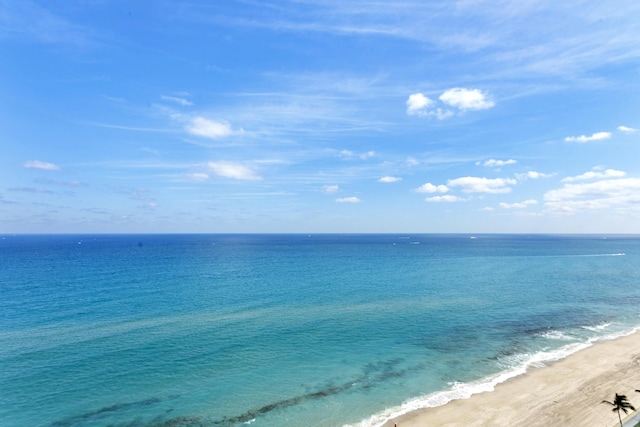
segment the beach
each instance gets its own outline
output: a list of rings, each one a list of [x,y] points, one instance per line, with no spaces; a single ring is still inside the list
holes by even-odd
[[[412,427],[437,426],[512,426],[542,427],[557,426],[619,426],[617,414],[603,400],[613,401],[616,393],[626,395],[631,404],[640,410],[640,394],[634,391],[640,388],[640,333],[636,333],[612,340],[598,342],[561,360],[544,367],[533,368],[524,374],[497,385],[494,391],[476,394],[467,399],[456,400],[442,406],[415,411],[389,421],[384,426]]]

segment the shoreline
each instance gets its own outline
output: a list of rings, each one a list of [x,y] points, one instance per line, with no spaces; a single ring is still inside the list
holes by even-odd
[[[601,340],[560,360],[548,363],[543,367],[529,368],[526,373],[509,379],[496,385],[493,391],[477,393],[466,399],[453,400],[441,406],[419,409],[388,420],[381,427],[413,427],[436,426],[509,426],[546,427],[556,425],[569,426],[614,426],[618,421],[617,415],[609,405],[603,404],[603,400],[612,401],[616,393],[626,395],[630,403],[640,411],[640,394],[634,391],[640,388],[640,331],[610,340]]]

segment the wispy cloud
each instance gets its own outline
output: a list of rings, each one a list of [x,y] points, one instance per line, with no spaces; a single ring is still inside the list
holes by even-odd
[[[222,177],[233,179],[258,181],[263,179],[261,176],[257,175],[255,170],[243,164],[229,161],[219,161],[215,162],[209,162],[208,165],[209,170],[215,175]]]
[[[23,192],[39,194],[52,194],[53,192],[54,191],[40,189],[31,187],[12,187],[7,189],[7,191],[18,192]]]
[[[466,201],[466,199],[456,196],[450,195],[444,195],[440,196],[436,196],[430,197],[425,199],[426,202],[435,203],[450,203],[457,202]]]
[[[176,131],[171,129],[165,128],[155,128],[136,126],[130,126],[109,124],[96,122],[82,122],[88,125],[100,127],[105,128],[125,130],[129,131],[142,132],[172,133],[175,133]]]
[[[326,194],[333,194],[339,191],[340,191],[340,187],[337,185],[326,185],[322,187],[322,192]]]
[[[626,176],[626,172],[612,169],[608,169],[601,171],[601,168],[594,168],[594,170],[585,173],[577,176],[563,178],[561,182],[570,182],[590,180],[596,179],[611,178],[618,178]]]
[[[51,171],[55,171],[60,170],[60,167],[52,163],[36,160],[32,160],[24,163],[23,166],[25,168],[45,170]]]
[[[528,171],[525,173],[519,173],[515,175],[518,180],[534,179],[549,178],[555,175],[556,174],[550,173],[545,173],[534,171]]]
[[[361,201],[362,200],[357,197],[353,196],[351,197],[339,198],[335,199],[335,202],[340,203],[360,203]]]
[[[585,135],[575,136],[569,136],[564,139],[567,142],[575,142],[582,143],[594,141],[603,140],[611,138],[612,134],[611,132],[598,132],[589,136]]]
[[[538,201],[534,199],[530,199],[522,202],[508,203],[502,202],[498,205],[504,209],[524,209],[528,207],[529,206],[534,205],[538,203]]]
[[[86,186],[86,184],[82,182],[78,181],[71,181],[55,180],[49,179],[39,178],[34,181],[39,182],[37,183],[56,185],[70,187],[75,187]]]
[[[189,123],[186,127],[186,131],[190,134],[212,139],[217,139],[244,132],[241,130],[233,130],[229,123],[207,119],[199,116],[191,119]]]
[[[208,118],[250,138],[280,143],[297,139],[303,136],[308,140],[323,139],[329,136],[360,132],[381,132],[395,125],[379,114],[380,103],[371,100],[384,99],[386,89],[374,78],[369,79],[361,78],[354,81],[347,76],[338,73],[328,76],[324,72],[313,75],[302,73],[298,74],[267,74],[264,78],[271,91],[253,92],[239,92],[228,95],[228,104],[221,101],[221,107],[198,114],[198,116]],[[229,122],[211,119],[215,117],[225,117]],[[232,128],[230,122],[246,130]],[[185,121],[192,128],[191,119]]]
[[[234,27],[243,26],[278,32],[297,32],[303,34],[319,32],[335,35],[360,37],[366,35],[419,41],[439,50],[454,53],[487,50],[492,54],[482,56],[481,66],[489,63],[511,75],[529,76],[533,74],[564,75],[637,56],[639,52],[638,34],[633,29],[640,6],[633,0],[616,1],[616,8],[606,4],[584,7],[581,3],[481,1],[406,1],[394,4],[394,13],[388,13],[388,4],[381,1],[355,0],[348,2],[327,0],[319,2],[287,2],[285,6],[278,7],[262,5],[251,9],[243,16],[222,15],[202,6],[189,9],[191,19],[207,20]],[[601,22],[616,22],[616,25],[605,26]]]
[[[161,95],[161,99],[172,102],[178,104],[182,106],[192,106],[194,102],[192,102],[187,99],[178,97]]]
[[[39,5],[35,2],[30,0],[22,0],[20,1],[4,1],[0,3],[0,38],[12,37],[35,42],[55,44],[89,45],[93,37],[89,29],[65,19],[46,8]]]
[[[412,157],[408,157],[405,161],[405,164],[410,167],[414,167],[420,165],[420,162],[416,159]]]
[[[617,130],[622,132],[625,133],[633,133],[637,131],[637,129],[628,127],[626,126],[619,126],[618,125]]]
[[[197,172],[193,172],[195,173],[191,173],[187,174],[187,176],[190,180],[198,182],[204,182],[209,180],[210,178],[208,174],[207,173]]]
[[[512,159],[504,160],[490,159],[483,162],[477,162],[476,165],[481,165],[487,167],[500,167],[508,165],[516,164],[517,162],[516,160]]]
[[[347,159],[351,159],[355,158],[357,159],[366,160],[372,157],[376,156],[376,152],[371,150],[366,152],[360,153],[354,153],[353,151],[349,150],[342,150],[339,154],[341,158]]]

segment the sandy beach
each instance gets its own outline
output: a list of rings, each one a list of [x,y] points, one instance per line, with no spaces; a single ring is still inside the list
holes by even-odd
[[[564,359],[542,368],[533,368],[525,374],[497,385],[494,391],[474,395],[468,399],[453,401],[443,406],[416,411],[389,421],[383,426],[414,427],[437,426],[507,426],[548,427],[552,426],[575,427],[594,426],[611,427],[619,424],[617,415],[609,405],[600,403],[604,400],[613,400],[616,393],[626,395],[631,403],[640,411],[640,394],[634,391],[640,388],[640,332],[617,339],[599,342]]]

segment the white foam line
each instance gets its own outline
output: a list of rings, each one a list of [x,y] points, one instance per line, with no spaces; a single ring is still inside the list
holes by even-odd
[[[551,352],[542,351],[531,355],[523,354],[525,361],[511,369],[500,372],[494,376],[488,377],[472,383],[453,383],[451,389],[434,393],[409,400],[398,407],[389,408],[367,419],[354,424],[346,424],[342,427],[380,427],[390,420],[411,412],[444,405],[454,400],[466,399],[475,394],[493,391],[497,385],[515,377],[525,374],[530,368],[544,368],[549,363],[563,359],[579,351],[590,347],[597,342],[613,340],[640,331],[640,325],[628,331],[595,338],[591,338],[584,342],[569,344]]]

